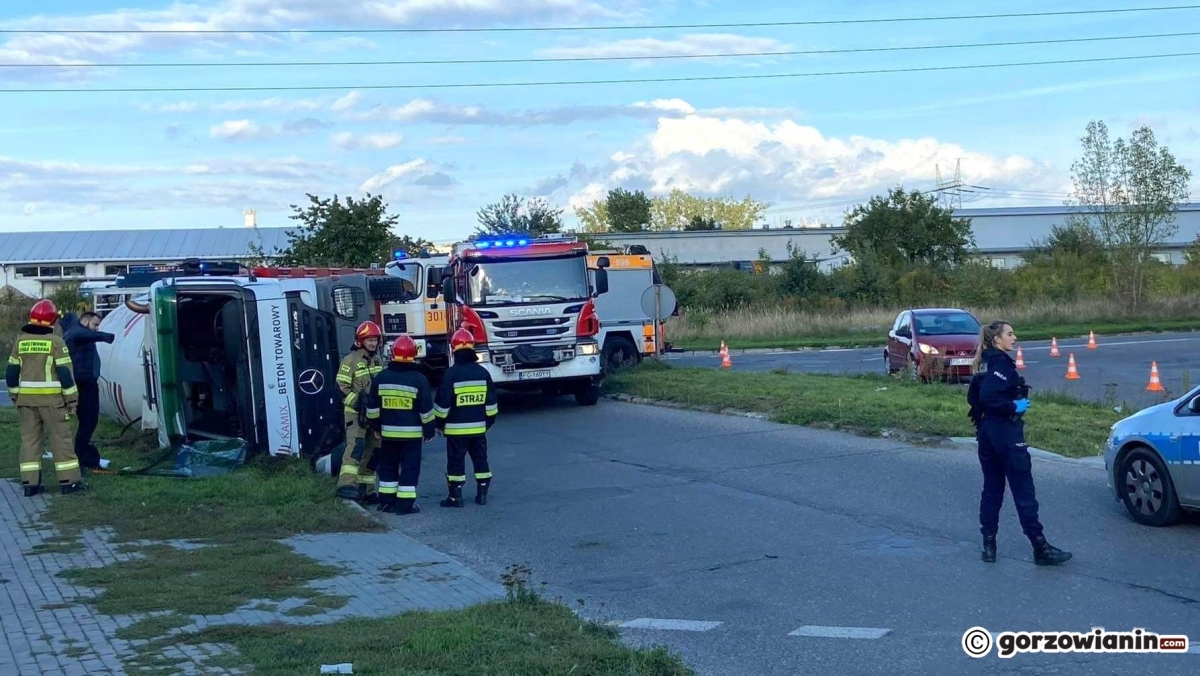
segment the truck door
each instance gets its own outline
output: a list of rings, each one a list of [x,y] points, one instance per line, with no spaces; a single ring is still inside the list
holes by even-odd
[[[335,379],[340,360],[337,331],[332,313],[310,307],[301,300],[299,292],[289,292],[287,298],[290,318],[294,331],[293,351],[294,369],[296,374],[298,435],[301,455],[317,457],[328,452],[343,440],[341,397]]]
[[[336,279],[318,281],[318,304],[321,309],[330,312],[333,319],[339,360],[354,349],[355,333],[359,324],[367,320],[375,320],[374,311],[374,302],[370,293],[366,274],[345,275]]]

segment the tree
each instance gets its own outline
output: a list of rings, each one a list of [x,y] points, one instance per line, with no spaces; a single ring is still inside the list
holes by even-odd
[[[603,233],[609,231],[609,225],[607,205],[606,200],[594,200],[591,204],[585,207],[577,207],[573,210],[576,216],[580,221],[584,232],[591,233]]]
[[[344,203],[339,202],[337,194],[331,199],[324,199],[308,194],[311,204],[305,209],[291,205],[295,213],[290,217],[303,223],[298,231],[289,231],[289,247],[275,256],[279,265],[290,266],[345,267],[368,268],[372,264],[382,264],[391,259],[396,238],[392,230],[399,220],[396,216],[387,214],[387,206],[380,197],[368,195],[361,201],[347,196]]]
[[[605,203],[608,225],[611,231],[618,232],[639,232],[647,229],[651,221],[651,214],[652,200],[640,190],[632,193],[622,188],[618,188],[609,191]]]
[[[702,231],[717,230],[721,228],[714,219],[705,217],[698,214],[693,216],[683,228],[686,231]]]
[[[717,197],[703,198],[694,196],[675,187],[666,197],[656,198],[652,201],[651,210],[650,229],[658,231],[685,230],[695,217],[700,216],[705,222],[712,221],[724,230],[744,230],[752,228],[769,205],[752,199],[748,196],[739,201],[728,197]]]
[[[553,207],[543,198],[536,198],[526,203],[524,199],[514,194],[504,195],[500,202],[489,204],[479,210],[477,214],[480,225],[476,228],[478,233],[488,235],[497,235],[511,233],[523,233],[534,237],[545,234],[560,232],[562,227],[562,209]]]
[[[906,192],[898,185],[885,196],[875,196],[865,205],[857,205],[845,216],[846,233],[832,237],[831,242],[838,250],[850,253],[856,261],[871,259],[894,272],[917,265],[943,271],[966,261],[974,245],[969,219],[955,219],[950,210],[938,206],[935,199],[918,191]]]
[[[410,257],[416,257],[420,255],[423,250],[433,248],[433,243],[422,238],[414,238],[408,235],[397,237],[393,237],[389,248],[393,254],[397,251],[403,251]]]
[[[1128,141],[1119,138],[1110,143],[1107,126],[1101,121],[1091,121],[1086,128],[1086,135],[1081,139],[1083,154],[1072,166],[1073,196],[1066,204],[1079,207],[1068,219],[1068,224],[1086,224],[1106,248],[1109,256],[1112,287],[1117,297],[1131,307],[1137,306],[1144,297],[1146,267],[1153,250],[1168,241],[1178,230],[1175,218],[1179,203],[1189,199],[1188,185],[1191,175],[1164,146],[1160,148],[1151,130],[1146,125],[1136,130]]]

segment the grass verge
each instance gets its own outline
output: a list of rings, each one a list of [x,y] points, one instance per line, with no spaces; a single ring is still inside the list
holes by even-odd
[[[221,626],[193,634],[166,636],[169,631],[191,624],[190,615],[221,615],[253,602],[302,597],[308,602],[287,612],[294,616],[316,615],[345,605],[347,597],[323,594],[306,586],[307,582],[337,575],[340,571],[298,554],[277,540],[298,534],[385,530],[383,526],[335,498],[331,479],[313,474],[302,462],[256,460],[229,475],[196,479],[93,473],[90,493],[51,497],[48,520],[63,533],[38,554],[77,547],[81,531],[102,526],[111,528],[117,553],[137,555],[102,568],[80,568],[60,573],[74,584],[100,589],[96,597],[85,601],[107,615],[148,614],[119,632],[118,638],[147,641],[129,667],[149,667],[139,673],[179,673],[178,659],[163,655],[165,648],[181,644],[221,643],[236,646],[238,654],[210,659],[230,667],[252,667],[257,674],[315,673],[321,664],[353,662],[355,674],[435,673],[644,675],[669,676],[694,673],[664,650],[634,650],[617,643],[615,630],[581,620],[563,604],[546,601],[529,592],[511,594],[508,601],[448,612],[412,612],[385,619],[349,620],[314,626]],[[121,437],[119,428],[105,420],[95,436],[96,443],[115,468],[143,468],[161,456],[150,437],[132,431]],[[20,435],[14,411],[0,409],[0,464],[6,477],[16,476]],[[48,487],[56,484],[51,461],[44,461],[43,480]]]
[[[888,332],[902,308],[863,309],[837,313],[803,312],[776,308],[735,310],[720,312],[688,312],[671,321],[667,329],[668,339],[677,347],[688,350],[716,350],[722,340],[736,349],[779,348],[865,347],[884,346]],[[1041,340],[1087,336],[1090,330],[1100,334],[1189,331],[1200,327],[1200,297],[1150,300],[1135,313],[1105,300],[1092,300],[1063,303],[1046,302],[1017,307],[991,308],[964,308],[984,322],[999,318],[1012,322],[1021,340]]]
[[[974,436],[974,429],[967,417],[965,387],[915,383],[897,378],[870,375],[856,376],[730,372],[711,369],[682,368],[650,362],[608,377],[605,386],[608,391],[718,410],[732,408],[762,413],[777,422],[878,435],[884,430],[895,430],[927,437]],[[1084,457],[1100,455],[1111,425],[1123,416],[1107,408],[1055,394],[1034,392],[1031,411],[1026,415],[1026,435],[1029,445],[1071,457]]]

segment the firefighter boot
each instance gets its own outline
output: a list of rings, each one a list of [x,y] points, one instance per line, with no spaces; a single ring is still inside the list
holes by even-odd
[[[1049,544],[1044,537],[1039,536],[1033,542],[1035,564],[1041,566],[1047,566],[1058,565],[1067,561],[1072,558],[1072,553],[1061,550]]]
[[[35,485],[30,485],[24,486],[24,497],[33,497],[40,494],[45,492],[44,486],[39,483]]]
[[[86,491],[91,487],[86,483],[81,480],[73,483],[61,486],[61,494],[68,494]]]
[[[394,512],[402,515],[415,514],[419,513],[421,511],[419,507],[416,503],[415,499],[399,499],[398,498]]]
[[[448,485],[448,497],[439,503],[444,507],[454,507],[459,508],[464,507],[462,499],[462,493],[463,483],[451,482]]]
[[[475,499],[475,503],[479,505],[487,505],[487,497],[490,481],[477,481],[477,489]]]
[[[359,499],[359,491],[357,487],[352,485],[337,487],[336,494],[337,497],[349,500],[356,501]]]
[[[994,562],[996,559],[996,536],[984,536],[983,541],[983,545],[982,560],[985,562]]]
[[[396,496],[390,493],[380,493],[378,496],[377,511],[385,513],[396,513],[398,510],[398,502]]]

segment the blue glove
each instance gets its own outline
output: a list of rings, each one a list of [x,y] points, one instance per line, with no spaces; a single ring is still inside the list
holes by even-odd
[[[1025,413],[1028,409],[1030,405],[1030,401],[1025,398],[1014,401],[1016,407],[1015,411],[1017,414],[1021,414]]]

